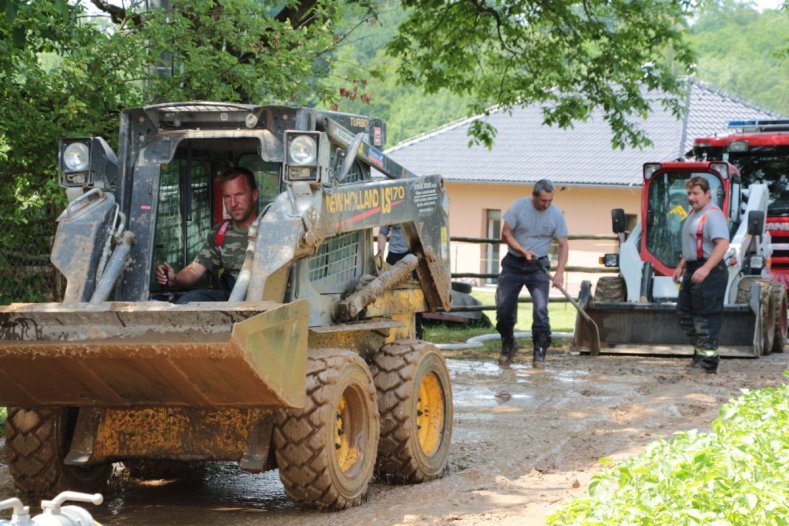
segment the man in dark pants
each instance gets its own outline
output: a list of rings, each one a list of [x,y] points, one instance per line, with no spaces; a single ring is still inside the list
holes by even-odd
[[[533,366],[538,369],[543,367],[547,349],[551,344],[548,304],[550,281],[546,272],[550,267],[548,255],[552,239],[556,239],[559,246],[558,264],[552,280],[555,286],[561,286],[568,257],[569,247],[567,239],[568,231],[562,211],[552,203],[554,195],[554,184],[544,178],[535,184],[531,198],[519,198],[503,216],[502,239],[508,246],[508,253],[503,259],[496,292],[497,320],[496,327],[501,336],[502,346],[499,364],[510,365],[515,351],[514,327],[517,320],[518,296],[524,285],[529,291],[533,304],[532,338],[533,342]]]
[[[694,344],[693,367],[699,367],[709,373],[716,373],[719,365],[718,340],[722,322],[723,303],[728,274],[723,258],[729,246],[728,223],[720,208],[712,203],[709,181],[699,175],[688,180],[686,184],[688,200],[692,210],[684,222],[682,232],[682,257],[673,275],[674,282],[681,283],[678,297],[677,310],[680,326]]]
[[[174,289],[187,289],[195,285],[206,273],[211,272],[220,278],[223,285],[222,289],[197,289],[185,292],[175,302],[181,304],[197,301],[227,301],[246,255],[248,228],[257,218],[257,207],[259,194],[254,176],[250,171],[243,168],[232,167],[225,171],[221,178],[224,207],[232,219],[222,223],[216,232],[212,232],[193,261],[177,273],[166,261],[156,269],[156,280],[161,285],[168,285]]]

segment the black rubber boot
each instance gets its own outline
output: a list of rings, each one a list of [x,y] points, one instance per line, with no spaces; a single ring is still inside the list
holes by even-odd
[[[701,366],[701,362],[702,358],[699,352],[699,348],[694,348],[694,354],[693,352],[692,360],[689,366],[693,368],[700,368]]]
[[[705,373],[712,374],[716,374],[718,367],[720,358],[717,354],[713,356],[701,356],[699,363],[701,368]]]
[[[533,351],[533,368],[538,369],[543,369],[545,360],[546,350],[544,347],[535,347]]]
[[[502,344],[501,353],[498,361],[499,365],[506,366],[510,365],[513,359],[514,354],[515,350],[515,341],[514,336],[502,336],[501,340]]]
[[[543,335],[538,335],[533,338],[534,349],[533,352],[533,368],[538,369],[544,369],[545,358],[547,350],[551,343],[551,337]]]
[[[701,342],[696,348],[694,356],[698,361],[698,365],[705,373],[716,374],[720,360],[718,348],[718,342],[714,340]]]

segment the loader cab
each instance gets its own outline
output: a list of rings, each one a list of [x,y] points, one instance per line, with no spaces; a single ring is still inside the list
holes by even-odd
[[[642,194],[642,231],[640,252],[642,261],[651,264],[656,276],[671,276],[681,257],[681,234],[683,225],[690,211],[685,183],[694,176],[702,176],[710,183],[711,202],[720,208],[729,219],[730,229],[734,229],[739,219],[740,186],[739,174],[735,168],[725,163],[694,163],[674,162],[672,163],[648,163],[644,165],[644,190]]]
[[[254,175],[259,193],[258,210],[262,211],[281,191],[281,163],[265,162],[256,152],[258,142],[253,139],[236,139],[229,141],[218,139],[189,139],[180,143],[171,161],[160,165],[159,192],[153,250],[152,268],[166,260],[176,269],[182,268],[194,260],[206,239],[215,234],[220,225],[229,217],[224,209],[220,176],[228,166],[238,166],[249,169]],[[150,278],[150,289],[153,294],[163,291],[152,272]],[[205,279],[198,287],[218,286]]]

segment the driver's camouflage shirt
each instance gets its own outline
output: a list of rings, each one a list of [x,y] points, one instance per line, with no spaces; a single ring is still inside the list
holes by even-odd
[[[207,239],[194,261],[202,265],[219,278],[223,271],[228,273],[236,280],[244,261],[248,240],[248,227],[238,227],[232,222],[225,233],[221,248],[217,246],[217,231],[210,233]]]

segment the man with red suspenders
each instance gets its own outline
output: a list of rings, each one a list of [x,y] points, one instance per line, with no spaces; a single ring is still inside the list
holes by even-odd
[[[221,175],[221,182],[224,206],[231,218],[221,224],[215,233],[210,234],[200,251],[191,263],[176,273],[166,261],[158,266],[156,272],[156,280],[161,285],[168,285],[175,289],[187,289],[193,286],[209,271],[221,277],[222,289],[196,289],[182,294],[176,302],[180,304],[198,301],[226,301],[243,263],[248,241],[248,228],[256,220],[259,194],[253,173],[243,168],[231,167]]]
[[[694,176],[686,182],[688,201],[692,210],[684,222],[682,232],[682,257],[673,275],[674,282],[681,283],[678,297],[677,310],[681,329],[692,339],[694,345],[693,366],[698,367],[709,373],[716,373],[719,362],[718,341],[721,327],[724,298],[728,274],[723,258],[729,246],[729,232],[727,220],[720,208],[712,203],[709,181],[702,176]]]

